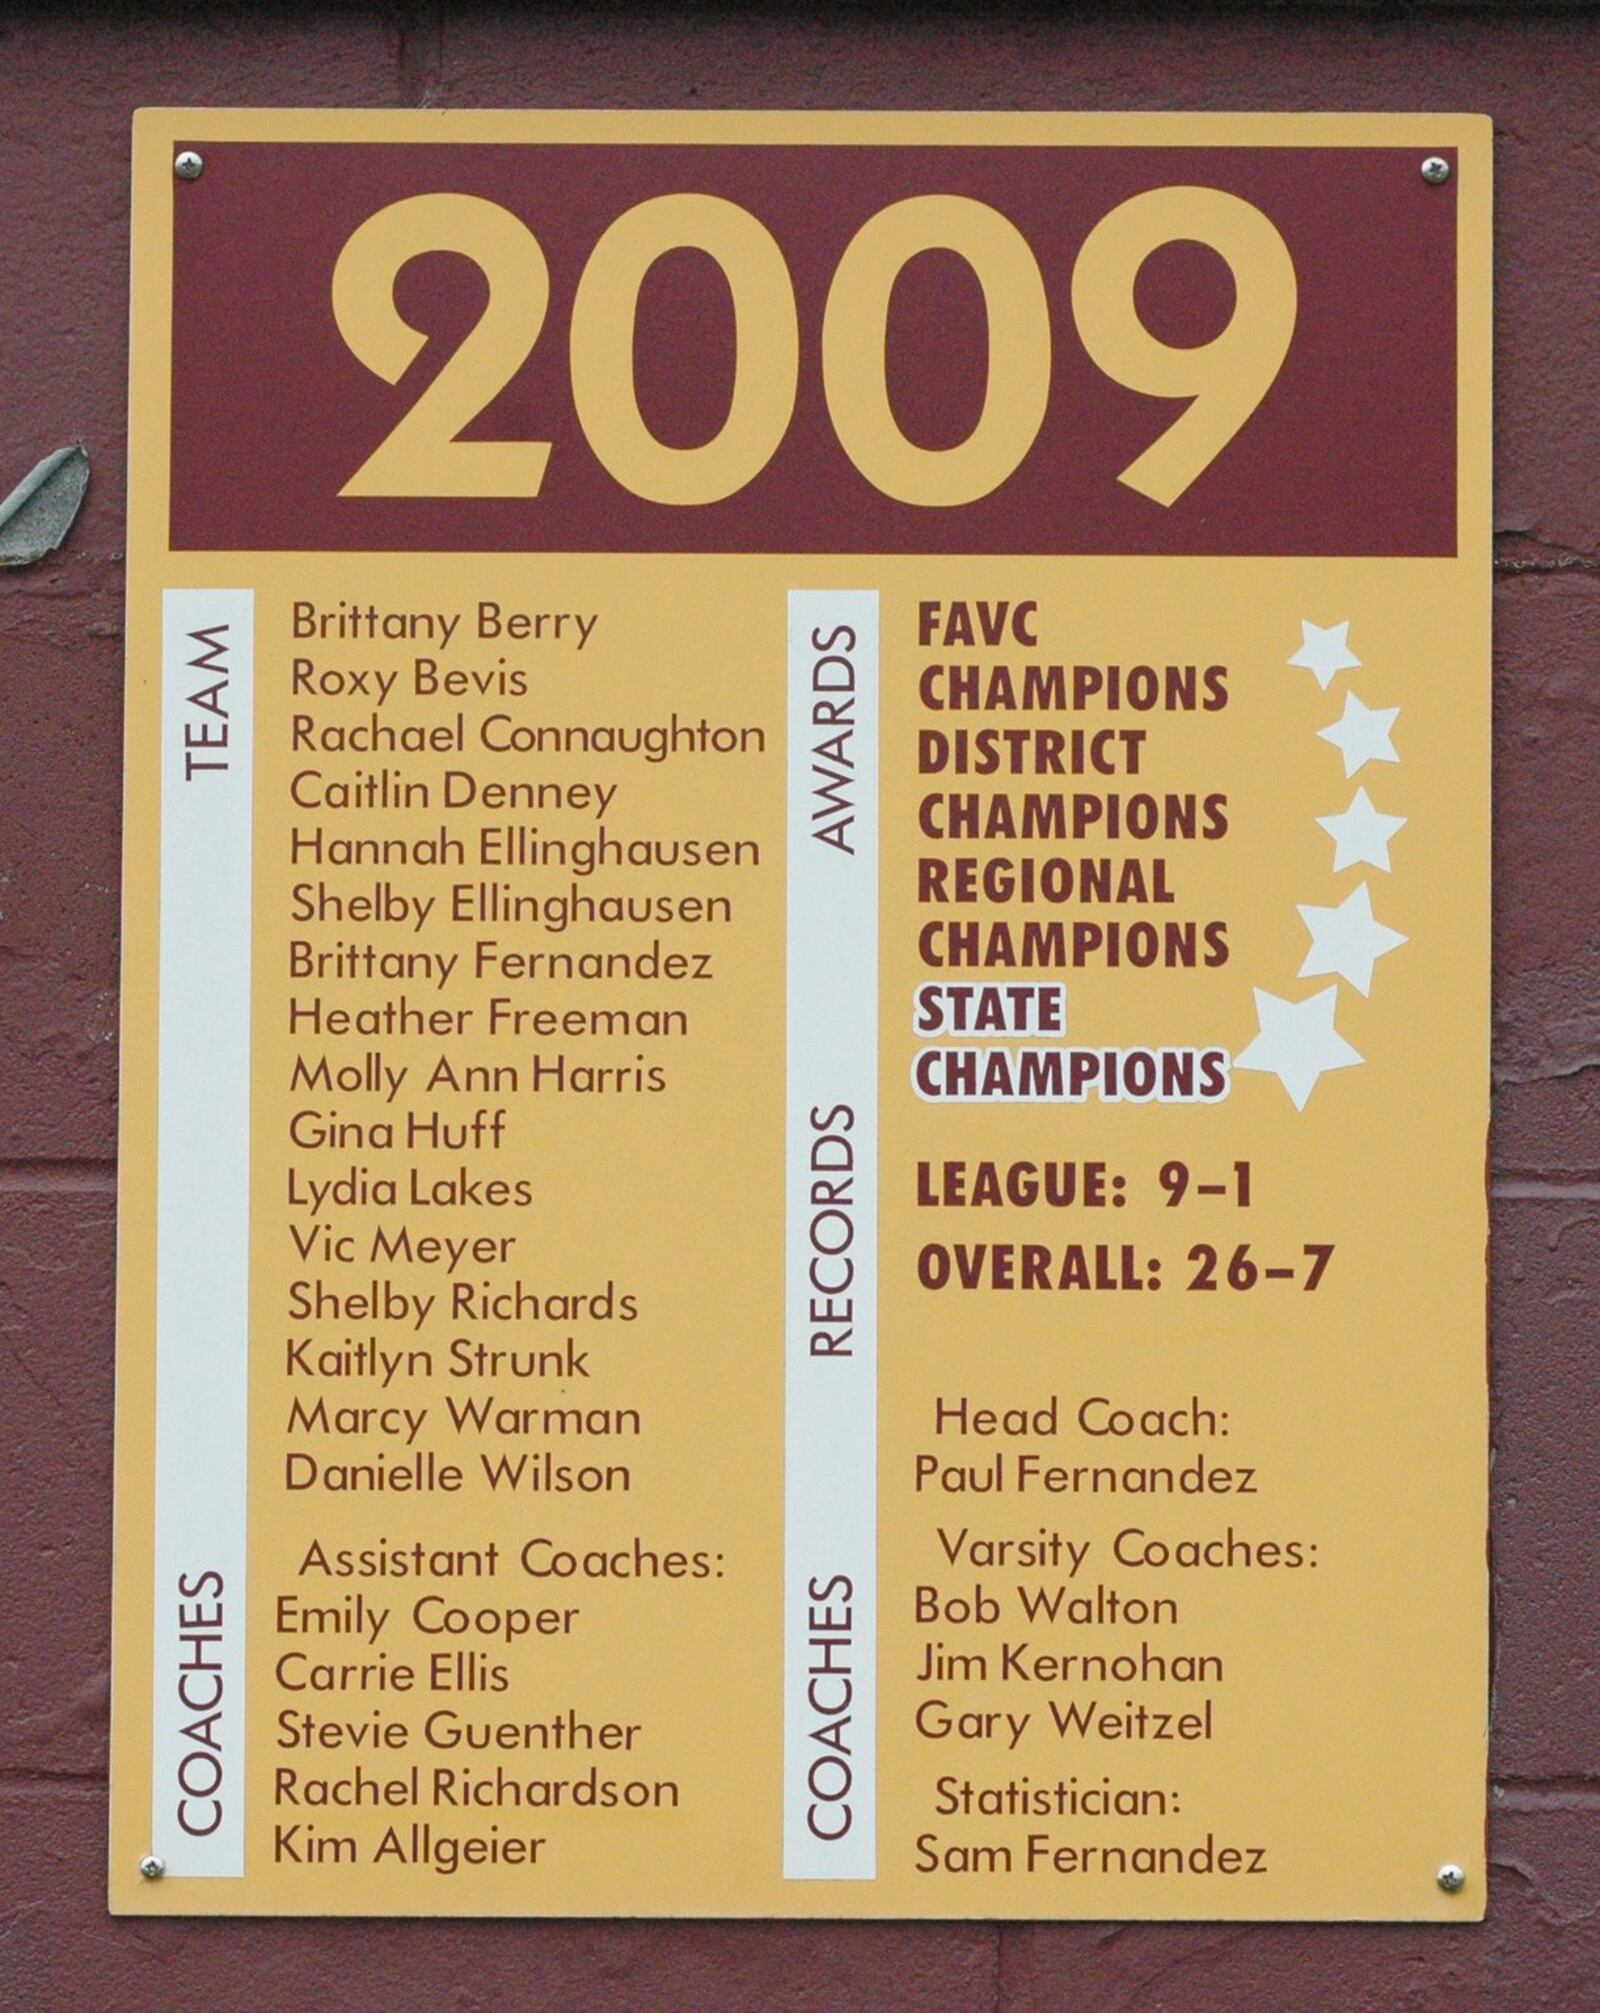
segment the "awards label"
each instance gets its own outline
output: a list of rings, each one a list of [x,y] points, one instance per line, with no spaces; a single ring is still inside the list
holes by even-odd
[[[1473,1920],[1484,1906],[1489,664],[1489,126],[1476,117],[186,112],[140,113],[135,150],[111,1901],[120,1913]]]

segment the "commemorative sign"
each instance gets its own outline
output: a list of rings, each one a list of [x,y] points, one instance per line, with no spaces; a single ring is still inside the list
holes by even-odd
[[[1489,128],[1468,117],[185,112],[140,113],[135,154],[112,1906],[127,1913],[1470,1919],[1482,1912],[1486,1678],[1484,1245],[1488,1011]]]

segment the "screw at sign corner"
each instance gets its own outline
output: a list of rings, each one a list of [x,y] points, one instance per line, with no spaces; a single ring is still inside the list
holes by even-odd
[[[174,172],[181,179],[188,181],[196,180],[203,173],[204,164],[203,158],[199,153],[192,150],[185,150],[177,154],[174,163]]]
[[[1439,1868],[1436,1876],[1437,1884],[1444,1892],[1452,1894],[1459,1892],[1466,1885],[1466,1874],[1458,1864],[1446,1863]]]
[[[1439,185],[1447,182],[1451,175],[1451,167],[1449,161],[1443,157],[1435,155],[1426,158],[1422,161],[1420,171],[1423,180],[1431,185]]]
[[[166,1868],[164,1860],[153,1854],[142,1857],[139,1863],[140,1874],[147,1880],[158,1880],[164,1875]]]

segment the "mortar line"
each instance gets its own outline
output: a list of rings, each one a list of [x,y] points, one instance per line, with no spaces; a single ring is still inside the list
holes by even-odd
[[[1581,1202],[1600,1201],[1600,1180],[1589,1178],[1562,1180],[1520,1177],[1505,1177],[1491,1182],[1490,1193],[1492,1199],[1506,1201],[1558,1201]]]
[[[103,1158],[64,1159],[26,1158],[0,1160],[0,1193],[111,1193],[116,1189],[117,1165],[114,1155]]]

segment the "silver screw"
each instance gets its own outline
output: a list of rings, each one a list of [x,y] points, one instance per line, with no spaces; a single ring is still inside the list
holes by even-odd
[[[152,1853],[142,1858],[139,1863],[139,1870],[144,1879],[153,1881],[162,1878],[166,1870],[165,1861]]]
[[[1438,1886],[1445,1892],[1452,1894],[1459,1892],[1466,1885],[1466,1874],[1458,1864],[1446,1863],[1439,1868],[1436,1877]]]
[[[1442,185],[1451,178],[1451,166],[1447,159],[1439,156],[1429,156],[1422,161],[1420,170],[1423,181],[1431,185]]]
[[[197,180],[202,173],[204,166],[203,156],[192,150],[184,150],[177,155],[174,162],[174,171],[178,178],[188,181]]]

